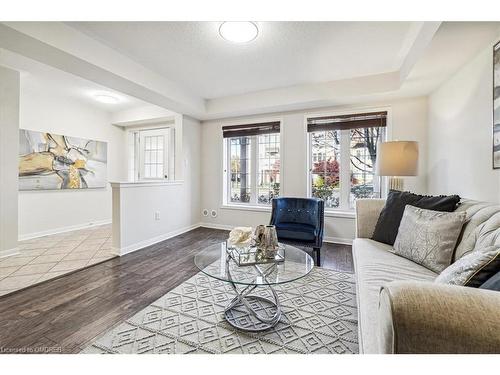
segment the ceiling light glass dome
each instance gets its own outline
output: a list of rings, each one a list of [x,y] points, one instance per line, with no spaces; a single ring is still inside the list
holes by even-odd
[[[219,30],[221,37],[228,41],[236,43],[244,43],[249,42],[255,39],[258,35],[259,30],[256,24],[252,22],[247,21],[243,22],[238,22],[223,22],[220,27]]]

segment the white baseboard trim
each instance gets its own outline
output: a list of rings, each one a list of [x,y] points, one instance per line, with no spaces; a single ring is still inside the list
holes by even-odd
[[[0,250],[0,258],[8,257],[11,256],[19,254],[19,250],[17,247],[15,248],[4,250]]]
[[[43,231],[22,235],[19,236],[18,240],[21,241],[45,236],[63,233],[77,230],[90,228],[103,225],[111,224],[111,220],[103,220],[101,221],[97,221],[89,223],[82,224],[64,227],[57,228],[52,230]]]
[[[154,237],[150,239],[139,242],[119,249],[117,248],[112,248],[117,255],[122,256],[155,244],[179,235],[197,228],[201,226],[200,223],[198,223],[182,228]]]
[[[203,222],[198,225],[201,227],[212,229],[227,230],[232,230],[235,226],[223,224],[207,223],[206,223]]]
[[[352,245],[353,239],[336,237],[326,236],[325,236],[323,240],[325,242],[330,243],[343,244],[348,245]]]
[[[348,245],[352,245],[353,239],[347,238],[334,237],[330,236],[325,236],[324,238],[324,242],[331,243],[343,244]],[[199,226],[206,228],[224,230],[231,230],[235,227],[234,226],[223,224],[208,223],[202,222]]]

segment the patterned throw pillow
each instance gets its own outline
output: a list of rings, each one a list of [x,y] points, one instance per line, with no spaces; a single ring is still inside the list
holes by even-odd
[[[418,208],[410,205],[406,205],[394,246],[395,254],[402,256],[415,262],[437,273],[441,272],[451,264],[453,252],[458,238],[466,218],[466,212],[442,212]]]
[[[500,245],[489,246],[482,249],[476,250],[469,254],[464,256],[443,271],[435,280],[434,282],[473,287],[479,287],[491,277],[500,271]]]

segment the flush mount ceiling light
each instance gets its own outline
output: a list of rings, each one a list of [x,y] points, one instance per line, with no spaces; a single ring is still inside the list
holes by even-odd
[[[98,94],[94,95],[94,99],[98,101],[99,102],[109,104],[115,104],[119,102],[120,101],[118,97],[114,96],[111,94],[103,93]]]
[[[252,22],[246,21],[244,22],[224,22],[220,25],[219,29],[219,33],[221,37],[228,41],[236,43],[244,43],[249,42],[255,39],[258,35],[259,31],[257,25]]]

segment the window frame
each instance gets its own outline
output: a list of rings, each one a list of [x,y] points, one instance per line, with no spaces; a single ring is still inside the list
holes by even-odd
[[[304,135],[306,144],[307,156],[306,181],[306,187],[307,197],[312,198],[312,171],[313,167],[312,142],[311,134],[307,130],[308,120],[319,117],[330,116],[338,116],[361,113],[387,112],[385,135],[383,142],[392,140],[392,114],[391,107],[383,107],[369,108],[363,107],[361,108],[352,108],[339,111],[334,111],[309,113],[304,115]],[[342,183],[344,181],[350,181],[350,148],[342,145],[350,143],[349,133],[350,129],[340,130],[340,202],[338,208],[325,207],[325,214],[328,216],[352,217],[355,213],[355,208],[349,207],[350,184]],[[386,199],[388,192],[388,177],[380,177],[381,197]],[[341,167],[348,164],[349,168]]]
[[[129,180],[136,182],[161,182],[176,181],[176,161],[177,157],[176,152],[176,132],[175,122],[170,122],[158,123],[153,125],[139,126],[134,126],[127,130],[127,142],[128,176]],[[140,142],[141,132],[155,132],[159,133],[164,132],[167,136],[165,141],[167,147],[164,146],[163,152],[164,158],[164,171],[163,176],[167,175],[167,178],[144,178],[144,165],[143,161],[144,155],[142,155],[143,147]]]
[[[170,170],[169,166],[170,162],[171,142],[171,128],[160,128],[158,129],[148,129],[139,131],[138,133],[139,141],[138,156],[139,170],[138,168],[139,176],[138,174],[139,180],[146,181],[155,181],[170,180]],[[145,156],[146,148],[145,141],[146,137],[164,137],[162,151],[163,156],[162,165],[162,177],[146,177],[145,169],[146,163]],[[153,165],[153,162],[148,164]],[[158,149],[152,151],[158,151]]]
[[[266,211],[271,210],[271,204],[266,204],[258,203],[258,182],[257,184],[259,168],[258,161],[259,157],[258,152],[258,135],[252,136],[250,155],[251,179],[251,197],[250,202],[246,203],[236,202],[230,202],[231,183],[230,178],[230,159],[231,161],[229,143],[231,138],[222,138],[223,147],[222,180],[222,203],[221,208],[238,209],[262,211]],[[266,118],[249,120],[243,122],[236,122],[232,121],[229,125],[246,125],[255,123],[280,122],[280,132],[274,133],[279,135],[280,159],[280,166],[279,170],[280,178],[280,186],[279,193],[281,197],[283,193],[283,174],[282,176],[284,156],[283,155],[283,122],[281,118]],[[227,124],[221,124],[225,126]]]

